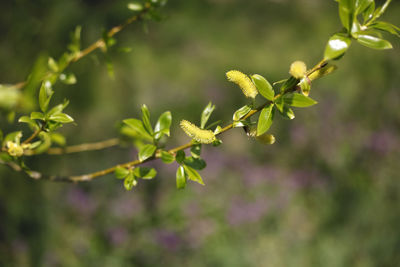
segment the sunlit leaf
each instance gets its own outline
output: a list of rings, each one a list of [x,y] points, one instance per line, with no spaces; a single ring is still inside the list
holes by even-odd
[[[153,156],[157,148],[156,146],[149,144],[145,144],[140,150],[138,154],[138,157],[141,162],[142,162],[147,159]]]
[[[304,94],[294,93],[289,93],[291,94],[286,94],[283,98],[285,104],[295,107],[308,107],[317,104],[317,102],[309,97],[302,95]]]
[[[199,173],[194,169],[186,165],[182,166],[184,167],[185,172],[187,175],[188,179],[189,179],[198,183],[202,185],[205,185]]]
[[[389,49],[393,48],[390,42],[386,40],[374,36],[368,35],[359,35],[357,41],[361,44],[367,47],[379,50]]]
[[[269,105],[262,109],[262,110],[259,117],[257,127],[257,135],[261,135],[265,133],[271,127],[273,120],[274,114],[273,107],[274,105],[273,104],[269,104]]]
[[[176,173],[176,185],[177,189],[184,189],[186,186],[186,178],[185,171],[183,167],[184,166],[179,166]]]
[[[327,45],[325,49],[324,58],[324,60],[333,60],[338,58],[342,56],[348,49],[351,43],[351,39],[347,36],[343,34],[337,34],[333,35],[329,40]]]
[[[275,95],[272,85],[262,76],[257,74],[255,74],[251,76],[253,82],[256,86],[260,94],[265,98],[272,101]]]
[[[200,128],[204,129],[204,128],[215,108],[215,104],[214,106],[210,101],[207,106],[204,109],[201,116],[201,124]]]

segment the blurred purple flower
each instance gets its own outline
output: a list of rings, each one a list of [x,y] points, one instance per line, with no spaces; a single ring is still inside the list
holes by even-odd
[[[396,136],[391,132],[387,130],[383,130],[372,133],[367,142],[367,147],[373,152],[383,155],[395,150],[398,148],[398,142]]]
[[[239,199],[233,200],[227,214],[227,219],[230,225],[240,225],[246,223],[251,223],[259,221],[263,216],[267,213],[269,206],[265,198],[258,198],[255,202],[251,203],[247,203],[243,200]]]
[[[67,195],[67,203],[75,210],[82,214],[88,215],[89,216],[94,213],[97,208],[97,206],[96,201],[89,197],[87,193],[82,190],[81,188],[75,186],[68,190]]]
[[[129,234],[127,230],[125,228],[119,227],[115,227],[117,228],[112,228],[107,231],[107,235],[112,245],[116,246],[120,245],[124,243],[129,239],[127,238]]]
[[[154,232],[155,241],[162,247],[170,251],[177,251],[182,243],[182,239],[174,232],[168,230],[162,229],[163,230],[158,230]]]

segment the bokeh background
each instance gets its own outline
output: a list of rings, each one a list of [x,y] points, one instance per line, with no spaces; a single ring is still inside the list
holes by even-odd
[[[0,266],[327,266],[397,266],[400,262],[400,111],[400,40],[389,36],[395,48],[385,52],[368,49],[355,43],[340,63],[336,73],[313,84],[312,97],[320,103],[309,109],[296,109],[295,121],[276,120],[271,130],[278,140],[273,146],[264,146],[248,139],[240,128],[223,135],[224,144],[218,148],[206,147],[203,152],[209,166],[201,172],[206,187],[191,182],[183,192],[175,189],[175,165],[152,164],[160,171],[156,179],[142,182],[131,192],[125,191],[121,182],[110,175],[86,184],[65,184],[34,180],[0,167]],[[189,141],[177,125],[182,117],[198,123],[202,108],[210,101],[218,106],[211,120],[221,119],[228,124],[232,113],[247,102],[236,86],[226,81],[225,71],[239,69],[247,73],[259,73],[274,81],[286,78],[290,62],[303,59],[310,67],[320,60],[328,37],[340,28],[336,2],[308,0],[170,0],[163,13],[167,16],[161,23],[149,23],[147,34],[138,23],[117,35],[118,45],[109,53],[115,68],[115,79],[108,77],[104,56],[99,52],[80,61],[68,69],[77,75],[78,83],[72,87],[57,83],[55,98],[72,100],[67,112],[76,119],[78,126],[68,125],[62,129],[70,144],[98,141],[117,136],[117,122],[130,117],[139,117],[141,104],[146,103],[151,110],[153,122],[164,110],[171,110],[173,117],[171,146]],[[57,57],[62,54],[76,25],[82,25],[83,47],[100,37],[103,30],[119,24],[132,14],[126,7],[127,1],[83,0],[17,0],[0,2],[0,83],[15,83],[25,79],[38,55],[45,53]],[[27,161],[31,167],[50,174],[78,174],[90,172],[134,159],[137,151],[127,147],[63,156],[36,156]],[[383,19],[399,25],[400,2],[394,1]],[[12,130],[2,117],[1,128],[6,131]],[[132,48],[129,53],[119,52],[122,47]]]

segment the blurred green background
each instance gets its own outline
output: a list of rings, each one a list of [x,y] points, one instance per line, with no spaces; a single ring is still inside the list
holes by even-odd
[[[396,49],[389,51],[374,51],[354,43],[334,74],[313,84],[311,96],[320,103],[308,109],[297,109],[295,121],[276,120],[271,130],[278,140],[273,146],[263,146],[248,139],[240,128],[224,134],[221,148],[206,147],[203,152],[209,166],[201,173],[207,186],[190,183],[184,192],[175,189],[175,165],[151,164],[160,171],[156,179],[142,182],[131,192],[125,191],[121,182],[110,175],[86,184],[69,184],[35,181],[0,167],[0,266],[327,266],[399,266],[400,260],[400,138],[400,60],[400,40],[388,36]],[[101,51],[80,61],[68,69],[77,75],[78,83],[71,87],[57,83],[55,98],[72,100],[66,111],[76,119],[77,126],[66,125],[62,130],[70,144],[100,141],[118,135],[116,123],[126,118],[140,116],[140,106],[144,103],[150,107],[153,121],[165,110],[172,110],[173,121],[171,146],[189,141],[178,127],[178,121],[184,118],[198,123],[202,109],[210,100],[218,106],[211,120],[221,119],[228,124],[232,113],[247,102],[236,86],[226,81],[225,72],[232,69],[263,75],[272,81],[286,78],[290,62],[303,59],[310,67],[320,60],[328,37],[340,28],[336,2],[308,0],[170,0],[163,13],[168,16],[161,23],[149,23],[149,33],[144,33],[142,24],[135,24],[117,36],[118,43],[110,55],[115,68],[115,79],[109,78]],[[25,80],[37,56],[44,52],[57,58],[65,50],[71,30],[82,24],[83,47],[100,37],[102,31],[120,23],[132,14],[126,7],[127,1],[81,0],[14,0],[0,3],[0,83],[15,83]],[[134,159],[137,152],[129,148],[111,148],[103,151],[61,156],[37,156],[28,159],[29,166],[50,174],[78,174],[90,172]],[[394,0],[383,19],[399,25],[400,3]],[[2,119],[1,126],[4,131],[14,130]],[[131,47],[131,53],[117,52],[121,47]]]

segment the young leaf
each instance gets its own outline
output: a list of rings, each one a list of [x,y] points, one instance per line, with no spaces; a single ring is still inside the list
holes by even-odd
[[[176,160],[179,164],[182,164],[185,159],[185,152],[183,150],[179,150],[176,154],[175,158]]]
[[[374,0],[356,0],[355,7],[355,16],[364,12],[370,5],[374,3]]]
[[[58,65],[54,59],[55,58],[49,57],[48,62],[48,66],[50,70],[54,72],[58,72],[59,68]]]
[[[281,112],[279,109],[280,114],[283,116],[283,117],[291,120],[295,118],[295,115],[293,111],[288,105],[284,104]]]
[[[317,102],[309,97],[303,95],[298,93],[292,93],[290,94],[286,94],[283,98],[285,104],[295,107],[308,107],[317,104]]]
[[[152,179],[157,175],[157,171],[153,168],[143,167],[137,167],[133,169],[133,173],[136,177],[144,179]]]
[[[65,74],[67,73],[63,73],[59,75],[60,81],[64,83],[64,84],[71,85],[76,83],[77,81],[76,76],[72,73]]]
[[[199,158],[200,157],[202,145],[200,144],[194,144],[191,148],[191,153],[192,157],[197,158]]]
[[[253,82],[256,86],[260,94],[265,98],[272,101],[275,95],[272,85],[262,76],[257,74],[255,74],[251,76],[251,78]]]
[[[354,11],[355,13],[355,1],[357,0],[340,0],[339,3],[339,15],[343,26],[348,30],[350,30],[352,24],[355,16]]]
[[[145,128],[150,135],[152,135],[154,134],[153,131],[150,121],[150,113],[146,105],[144,103],[141,108],[142,112],[142,119],[144,128]]]
[[[311,88],[311,83],[309,78],[307,77],[304,78],[300,81],[299,85],[301,89],[302,94],[306,96],[308,96],[310,92]]]
[[[370,28],[372,28],[384,31],[390,33],[399,37],[400,37],[399,31],[400,33],[400,28],[390,23],[381,21],[378,21],[370,25]]]
[[[143,121],[141,121],[137,119],[125,119],[127,120],[122,121],[136,132],[144,139],[151,140],[153,139],[151,135],[146,131],[142,122]]]
[[[55,133],[50,133],[50,135],[52,143],[55,143],[60,146],[65,146],[66,142],[66,139],[62,134],[54,132]]]
[[[191,157],[186,157],[184,161],[184,164],[192,168],[197,170],[201,170],[205,168],[206,167],[206,163],[203,159]]]
[[[204,128],[215,108],[215,105],[212,105],[212,104],[210,101],[207,106],[204,109],[201,116],[201,124],[200,128],[203,129],[205,129]]]
[[[296,85],[299,81],[299,80],[292,76],[284,82],[280,89],[280,91],[282,94],[286,92],[286,90],[291,88]]]
[[[131,171],[128,176],[125,178],[124,182],[124,186],[126,190],[130,191],[133,187],[137,185],[137,181],[135,177]]]
[[[194,181],[202,185],[205,185],[199,173],[194,169],[186,165],[182,166],[184,167],[185,172],[190,180]]]
[[[127,6],[128,9],[134,11],[139,11],[143,10],[143,5],[137,2],[131,2],[133,3],[129,3]]]
[[[119,179],[123,179],[129,175],[130,171],[127,169],[122,167],[118,167],[116,168],[114,173],[116,178]]]
[[[164,163],[169,164],[173,163],[175,160],[175,159],[174,155],[171,154],[166,151],[162,151],[161,154],[161,159]]]
[[[329,40],[327,45],[325,49],[324,58],[324,60],[333,60],[337,59],[343,55],[348,49],[351,43],[351,39],[347,36],[343,34],[337,33],[339,34],[334,34]]]
[[[364,23],[368,21],[370,19],[371,19],[375,10],[375,4],[374,0],[373,0],[371,4],[362,12],[362,18],[363,16]]]
[[[154,130],[155,134],[154,136],[156,140],[160,139],[164,134],[168,136],[170,136],[170,128],[172,120],[172,116],[170,111],[167,111],[160,115],[160,116],[155,126]]]
[[[39,129],[39,127],[36,122],[37,121],[35,121],[29,117],[27,116],[23,116],[19,118],[18,122],[26,123],[27,124],[32,128],[36,130],[37,129]]]
[[[358,35],[358,37],[357,41],[361,44],[367,47],[379,50],[387,49],[391,49],[393,48],[390,42],[386,40],[374,36],[368,35]]]
[[[184,189],[186,186],[186,176],[185,171],[183,167],[184,166],[179,166],[176,173],[176,185],[177,189]]]
[[[51,87],[51,83],[48,81],[43,81],[41,87],[40,86],[39,97],[39,105],[42,112],[46,112],[48,108],[48,107],[51,97],[53,94],[54,93]]]
[[[149,144],[145,144],[140,150],[138,154],[138,157],[141,162],[142,162],[147,159],[153,156],[157,148],[156,146]]]
[[[274,115],[273,106],[275,105],[271,104],[262,109],[262,110],[259,117],[257,127],[257,134],[258,136],[264,134],[269,129],[272,124]]]
[[[252,109],[249,105],[245,105],[247,106],[244,106],[239,109],[234,113],[233,118],[234,121],[238,121],[239,120],[248,114]]]
[[[74,121],[74,119],[70,116],[67,114],[63,113],[59,113],[57,114],[56,114],[49,116],[49,120],[62,123],[64,124],[66,123],[70,123]]]
[[[32,112],[30,116],[31,119],[36,120],[43,120],[44,122],[45,118],[45,117],[43,113],[39,112]]]

